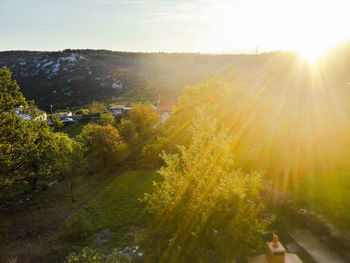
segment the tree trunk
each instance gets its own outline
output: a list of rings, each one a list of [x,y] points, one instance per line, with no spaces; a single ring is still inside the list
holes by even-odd
[[[35,191],[37,189],[37,185],[38,179],[34,178],[31,183],[32,191]]]
[[[70,188],[71,200],[73,202],[75,202],[75,200],[73,192],[73,183],[71,180],[70,184]]]

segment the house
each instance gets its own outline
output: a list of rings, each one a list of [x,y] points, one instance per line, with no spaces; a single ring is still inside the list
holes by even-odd
[[[125,107],[121,105],[116,105],[118,106],[112,106],[108,109],[113,113],[114,116],[127,114],[132,108],[130,107]]]
[[[59,116],[69,117],[73,115],[74,114],[70,111],[66,112],[59,112],[55,114]]]
[[[162,125],[168,119],[171,114],[173,110],[173,108],[176,103],[176,99],[168,100],[160,100],[159,98],[157,106],[157,111],[160,118]]]
[[[260,255],[248,261],[250,263],[302,263],[302,262],[296,254],[291,253],[287,253],[286,250],[283,245],[279,242],[277,234],[273,234],[273,238],[272,242],[267,242],[267,248],[266,253]]]

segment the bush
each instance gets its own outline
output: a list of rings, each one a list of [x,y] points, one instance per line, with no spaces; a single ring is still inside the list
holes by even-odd
[[[53,120],[53,125],[55,129],[56,130],[61,129],[64,125],[62,122],[59,118],[57,118]]]

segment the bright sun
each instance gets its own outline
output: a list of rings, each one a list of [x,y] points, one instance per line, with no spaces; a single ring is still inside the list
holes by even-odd
[[[301,58],[305,60],[311,64],[314,64],[318,62],[327,52],[330,48],[323,48],[315,46],[309,47],[311,46],[304,46],[306,47],[299,48],[297,51],[299,54]]]
[[[349,3],[343,0],[290,0],[286,1],[276,0],[267,0],[263,1],[253,0],[221,1],[217,2],[224,2],[202,14],[202,18],[205,22],[203,28],[203,39],[199,42],[207,52],[217,52],[232,51],[253,53],[257,50],[264,52],[280,50],[285,51],[289,51],[293,50],[298,52],[300,56],[311,64],[315,64],[330,50],[350,38],[350,31],[346,30],[346,25],[350,24],[350,16],[347,14]]]

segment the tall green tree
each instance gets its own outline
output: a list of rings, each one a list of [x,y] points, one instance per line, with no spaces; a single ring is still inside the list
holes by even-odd
[[[67,156],[61,154],[65,146],[63,142],[67,143],[71,142],[61,140],[59,135],[54,133],[51,128],[47,126],[46,122],[36,121],[26,121],[16,114],[19,108],[25,113],[30,105],[34,106],[32,102],[28,103],[23,96],[16,82],[11,80],[11,74],[7,68],[0,70],[0,170],[0,188],[2,196],[11,193],[11,191],[29,185],[32,190],[36,190],[40,180],[50,181],[62,174],[61,165],[67,161]]]
[[[57,171],[59,171],[62,178],[66,179],[69,185],[71,200],[73,202],[75,201],[74,192],[74,187],[76,180],[79,176],[83,175],[86,170],[87,163],[84,157],[84,153],[82,144],[75,140],[70,138],[65,134],[59,133],[55,133],[55,139],[57,143],[57,149],[56,163]]]
[[[156,135],[157,125],[159,122],[159,118],[157,112],[149,105],[138,105],[129,112],[128,117],[122,120],[119,125],[118,128],[123,139],[128,145],[128,155],[129,159],[135,160],[139,160],[142,156],[141,155],[145,146],[146,145],[155,139]]]
[[[141,137],[145,138],[150,135],[150,134],[152,130],[158,122],[159,118],[157,113],[156,110],[149,105],[142,104],[135,107],[128,113],[130,121],[135,125],[135,132]]]

